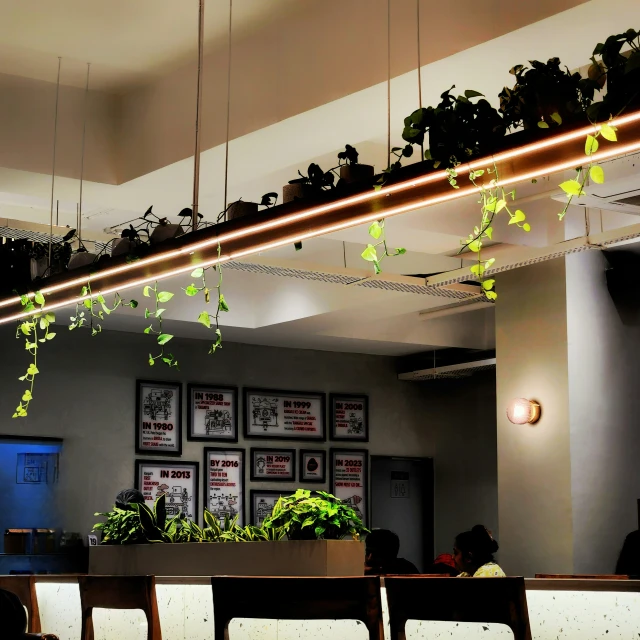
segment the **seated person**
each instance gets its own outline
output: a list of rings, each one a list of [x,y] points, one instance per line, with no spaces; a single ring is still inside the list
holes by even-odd
[[[426,568],[425,573],[432,575],[441,575],[454,577],[459,574],[454,557],[450,554],[439,554],[430,566]]]
[[[503,570],[495,563],[493,554],[498,551],[499,546],[490,533],[483,525],[475,525],[472,530],[461,533],[455,538],[454,555],[455,563],[460,572],[459,577],[505,577]]]
[[[365,575],[387,575],[410,574],[420,574],[419,570],[410,561],[397,557],[400,546],[400,542],[398,536],[390,530],[380,529],[376,529],[367,535],[366,540]]]

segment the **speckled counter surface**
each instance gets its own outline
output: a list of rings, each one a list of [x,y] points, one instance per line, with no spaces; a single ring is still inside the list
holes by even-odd
[[[527,580],[527,599],[533,640],[638,640],[640,636],[640,581]],[[205,578],[157,578],[157,595],[163,640],[213,640],[213,606],[210,586]],[[231,640],[327,640],[367,640],[365,626],[354,621],[280,621],[234,620],[230,629]],[[43,630],[57,634],[61,640],[78,640],[80,636],[80,604],[77,583],[72,579],[44,576],[38,579],[37,592]],[[512,637],[511,631],[504,626],[492,624],[468,624],[444,622],[410,622],[407,627],[407,637],[411,639],[456,640],[507,638]],[[137,611],[95,610],[95,640],[146,640],[146,622],[142,613]],[[386,599],[383,592],[384,615],[386,619]],[[248,599],[260,594],[247,594]]]

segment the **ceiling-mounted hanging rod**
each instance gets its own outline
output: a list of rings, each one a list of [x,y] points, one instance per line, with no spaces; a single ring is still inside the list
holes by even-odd
[[[197,231],[198,222],[199,189],[200,167],[200,123],[202,96],[202,76],[204,36],[204,0],[199,0],[198,29],[198,56],[197,79],[196,104],[195,133],[194,166],[193,194],[192,203],[192,231]]]
[[[50,214],[50,234],[48,250],[48,268],[51,268],[52,246],[53,224],[53,208],[55,184],[56,149],[57,139],[58,106],[59,100],[60,75],[61,67],[61,57],[58,57],[58,65],[55,102],[54,121],[53,149],[52,172],[51,191]]]
[[[85,152],[86,126],[88,106],[89,81],[91,64],[87,63],[86,83],[85,88],[83,112],[83,127],[81,149],[80,187],[79,191],[78,218],[78,226],[77,233],[79,241],[79,247],[82,247],[82,215],[83,193],[84,158]]]
[[[228,176],[229,154],[230,120],[231,78],[231,66],[232,44],[231,38],[232,34],[232,24],[233,4],[232,0],[229,0],[229,14],[228,37],[228,57],[227,80],[227,100],[226,123],[225,152],[224,185],[224,204],[225,220],[226,219],[228,192]]]

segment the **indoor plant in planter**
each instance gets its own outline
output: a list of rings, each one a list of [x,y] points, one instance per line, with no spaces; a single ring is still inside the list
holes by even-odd
[[[111,249],[111,256],[114,257],[121,255],[126,255],[135,253],[144,242],[140,236],[140,230],[136,229],[130,223],[129,228],[124,229],[121,233],[121,237],[114,240]]]
[[[66,242],[70,242],[76,237],[78,241],[78,249],[71,254],[67,267],[70,271],[71,270],[83,267],[93,263],[97,260],[98,256],[97,253],[89,252],[77,234],[76,230],[72,230],[64,238]]]
[[[405,119],[402,139],[411,144],[423,145],[428,130],[429,136],[429,147],[425,152],[425,159],[433,161],[434,167],[451,166],[477,156],[492,152],[496,144],[506,134],[505,126],[500,115],[478,91],[466,90],[462,95],[454,96],[451,93],[455,86],[441,94],[441,101],[437,106],[418,109]]]
[[[332,495],[322,491],[313,492],[303,489],[299,489],[292,495],[278,500],[270,517],[266,518],[263,524],[265,529],[277,528],[282,529],[290,540],[341,540],[350,535],[354,540],[358,540],[360,535],[368,532],[355,510]]]
[[[324,172],[319,165],[312,163],[308,166],[307,176],[298,171],[300,177],[292,180],[288,184],[283,187],[283,202],[287,203],[297,199],[301,199],[318,194],[325,190],[334,188],[335,176],[332,170]]]
[[[516,77],[516,85],[512,88],[505,87],[499,95],[500,101],[500,110],[503,114],[505,127],[512,129],[522,126],[526,129],[554,127],[583,115],[593,96],[593,88],[589,88],[578,72],[572,73],[561,68],[559,58],[551,58],[545,63],[535,60],[530,62],[531,68],[521,65],[514,66],[509,72]]]
[[[338,158],[339,162],[338,167],[340,180],[337,186],[341,183],[349,184],[372,179],[374,175],[374,168],[372,165],[362,164],[358,163],[359,154],[354,146],[347,144],[344,151],[338,152]]]
[[[244,201],[241,199],[235,202],[230,203],[225,211],[218,217],[218,222],[222,221],[222,219],[231,220],[258,213],[259,207],[271,208],[275,206],[279,195],[275,192],[270,192],[262,196],[260,203]]]

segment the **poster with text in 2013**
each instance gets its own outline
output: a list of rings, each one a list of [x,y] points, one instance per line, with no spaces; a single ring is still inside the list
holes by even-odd
[[[335,496],[354,509],[366,526],[368,515],[367,503],[368,499],[368,452],[364,450],[353,450],[331,449],[331,491]]]
[[[227,515],[231,521],[238,515],[238,525],[244,526],[244,476],[245,470],[244,449],[229,449],[205,448],[204,460],[205,468],[204,476],[205,480],[205,506],[223,525]]]
[[[136,460],[136,488],[141,491],[145,499],[145,503],[152,509],[157,498],[164,494],[167,517],[173,517],[182,513],[188,518],[197,522],[200,518],[198,503],[198,462],[177,462],[154,460]]]

